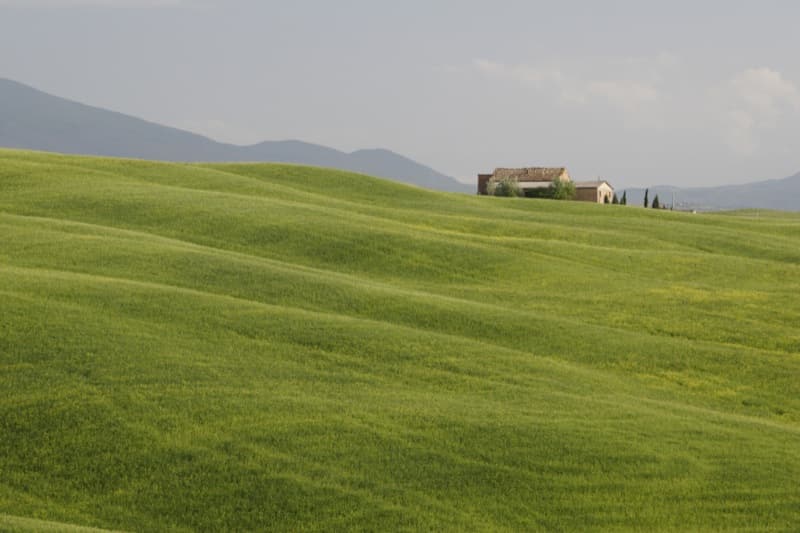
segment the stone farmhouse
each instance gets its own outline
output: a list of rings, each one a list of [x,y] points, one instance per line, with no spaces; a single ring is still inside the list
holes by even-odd
[[[478,174],[477,188],[479,196],[488,194],[487,187],[491,179],[500,179],[511,178],[517,181],[520,189],[525,197],[544,197],[548,189],[556,179],[568,182],[573,181],[565,167],[527,167],[523,168],[497,168],[492,174]],[[576,189],[575,200],[600,203],[611,202],[614,194],[614,189],[607,181],[599,180],[586,182],[574,182]]]
[[[528,197],[534,197],[539,196],[539,193],[545,190],[552,184],[555,179],[559,178],[563,181],[572,181],[565,167],[557,168],[529,167],[525,168],[498,168],[491,174],[478,174],[478,194],[488,195],[487,186],[491,179],[496,179],[511,178],[516,179],[522,192]]]
[[[602,203],[611,203],[614,195],[614,189],[606,180],[597,180],[596,181],[576,182],[576,193],[575,200]]]

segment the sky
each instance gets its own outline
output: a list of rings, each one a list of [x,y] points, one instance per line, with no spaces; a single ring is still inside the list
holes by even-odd
[[[0,75],[56,95],[200,133],[224,142],[251,144],[266,140],[298,139],[348,151],[364,148],[388,148],[466,182],[498,166],[566,166],[575,180],[605,178],[618,188],[650,185],[707,186],[785,177],[800,172],[800,2],[793,0],[728,1],[568,0],[554,1],[383,0],[0,0]]]

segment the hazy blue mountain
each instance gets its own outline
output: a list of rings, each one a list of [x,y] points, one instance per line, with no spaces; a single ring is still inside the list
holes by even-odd
[[[671,204],[674,192],[676,209],[721,210],[748,208],[757,208],[793,211],[800,211],[800,173],[786,178],[761,181],[738,185],[697,188],[679,188],[667,186],[651,187],[649,195],[650,202],[657,193],[661,203]],[[644,189],[627,189],[628,205],[643,205]],[[621,196],[622,190],[616,192]]]
[[[363,150],[347,153],[326,147],[299,141],[270,141],[248,146],[240,146],[218,142],[198,134],[157,124],[119,113],[85,105],[48,94],[11,80],[0,79],[0,146],[65,153],[137,158],[170,161],[210,162],[263,161],[298,163],[356,171],[433,189],[460,192],[474,192],[474,186],[466,185],[430,168],[387,150]]]

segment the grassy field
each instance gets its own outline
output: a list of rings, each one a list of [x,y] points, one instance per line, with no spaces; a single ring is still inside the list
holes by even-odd
[[[487,530],[798,531],[800,518],[800,216],[781,213],[690,214],[546,200],[504,199],[437,193],[337,171],[282,165],[186,165],[85,158],[0,150],[0,506],[0,528],[37,530],[45,522],[135,531],[356,530]]]

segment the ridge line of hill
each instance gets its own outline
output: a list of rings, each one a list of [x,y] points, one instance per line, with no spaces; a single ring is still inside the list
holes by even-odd
[[[354,275],[341,272],[336,272],[271,256],[248,254],[239,249],[235,249],[213,246],[207,243],[183,239],[176,235],[155,233],[138,229],[95,223],[69,218],[54,218],[0,211],[9,215],[37,219],[69,222],[76,224],[121,231],[183,243],[203,249],[239,254],[248,257],[288,265],[292,268],[301,268],[320,273],[326,272],[355,279]],[[414,227],[420,229],[433,236],[454,236],[460,239],[472,237],[482,242],[470,241],[471,246],[487,248],[491,243],[518,242],[526,243],[551,242],[558,240],[553,238],[547,239],[532,237],[505,237],[498,239],[482,235],[470,236],[470,233],[409,225],[393,218],[387,218],[358,212],[358,216],[394,224],[400,228],[405,227]],[[727,254],[694,246],[674,248],[676,252],[687,255],[707,255],[711,254],[740,259],[745,259],[749,262],[794,265],[794,263],[770,257],[749,257],[743,254]],[[551,251],[531,250],[530,253],[543,258],[554,259],[567,264],[579,263],[594,270],[605,272],[617,272],[616,268],[603,266],[590,260],[578,261],[572,257],[566,257]],[[168,188],[184,189],[201,193],[220,194],[238,197],[249,197],[244,194],[161,184],[133,178],[133,180],[145,184]],[[569,245],[577,248],[600,249],[619,252],[621,248],[593,243],[574,242]],[[270,203],[275,201],[289,205],[308,205],[299,201],[269,199]],[[568,227],[567,223],[549,223],[554,227]],[[641,280],[652,280],[652,276],[636,275]],[[694,286],[705,287],[708,285],[695,282]],[[327,210],[342,211],[337,208],[323,208]],[[674,244],[673,240],[662,240],[668,244]],[[652,253],[648,251],[638,251],[644,255]],[[505,247],[511,251],[516,247]],[[759,237],[759,234],[753,233],[753,237]],[[612,235],[616,232],[607,231]],[[781,240],[789,241],[788,237]],[[359,283],[365,282],[360,278]],[[372,208],[378,210],[382,208]]]
[[[55,96],[16,81],[0,78],[0,123],[14,124],[12,128],[0,128],[0,146],[53,152],[164,161],[245,162],[281,162],[335,168],[368,174],[427,188],[474,194],[474,186],[464,184],[429,167],[386,149],[361,149],[348,153],[320,145],[293,140],[267,141],[246,145],[219,142],[203,135],[141,119],[130,115],[84,104]]]
[[[217,194],[244,197],[249,197],[240,193],[228,191],[221,191],[196,188],[150,181],[133,177],[132,181],[150,186],[190,190],[202,194]],[[368,220],[373,219],[391,223],[396,226],[395,231],[402,233],[402,228],[408,227],[408,224],[391,218],[382,217],[374,214],[359,213],[358,216],[364,217]],[[445,240],[445,235],[456,235],[460,238],[465,237],[464,233],[457,232],[454,234],[441,231],[437,229],[425,230],[429,238]],[[576,258],[568,258],[553,252],[533,251],[537,256],[555,258],[566,263],[575,262]],[[610,267],[603,267],[595,261],[583,261],[582,264],[593,269],[600,269],[604,271],[615,271]],[[715,253],[710,250],[695,247],[688,249],[686,253],[704,254]],[[763,257],[755,258],[747,257],[747,261],[756,261],[779,262],[777,258]],[[604,248],[598,244],[572,243],[571,246],[578,247],[587,247],[595,249]],[[307,206],[306,202],[289,200],[273,200],[290,204]],[[469,244],[473,246],[486,246],[485,242],[478,243],[473,240]],[[745,257],[741,252],[737,254],[721,254],[730,257]],[[323,208],[339,212],[339,208],[332,207]],[[263,201],[267,198],[261,195],[255,195],[259,199]],[[115,177],[119,174],[109,172],[108,175]],[[220,250],[229,250],[231,249],[219,247]],[[290,263],[296,266],[301,263]],[[508,239],[518,239],[516,236]],[[105,226],[109,228],[118,226]],[[728,234],[733,230],[727,230]],[[645,277],[640,279],[651,279]],[[615,248],[608,248],[615,251]]]
[[[284,261],[277,259],[251,255],[174,239],[144,232],[134,232],[144,236],[152,236],[157,239],[176,242],[223,255],[237,255],[256,262],[264,262],[289,273],[301,268],[311,275],[336,279],[349,285],[369,286],[370,290],[399,295],[403,295],[427,299],[435,301],[491,310],[502,315],[509,312],[510,308],[497,304],[403,287],[392,287],[387,284],[373,280],[358,280],[353,276]],[[238,300],[268,307],[284,307],[302,312],[306,312],[329,316],[344,316],[353,320],[379,323],[426,332],[433,332],[433,329],[408,322],[391,320],[379,320],[370,315],[345,313],[336,313],[332,310],[315,307],[287,306],[282,304],[269,304],[261,301],[225,293],[203,290],[192,287],[159,282],[146,282],[132,278],[112,276],[101,274],[85,274],[69,270],[0,264],[0,268],[18,268],[22,270],[38,270],[92,278],[115,280],[146,286],[171,288],[188,292]],[[549,318],[543,319],[560,325],[567,324],[576,327],[582,324],[591,326],[597,330],[598,337],[611,333],[634,335],[643,335],[654,339],[658,336],[652,332],[642,332],[632,329],[591,321],[581,321],[572,317],[562,316],[558,319]],[[786,351],[753,346],[746,344],[697,339],[682,335],[671,335],[672,339],[725,348],[746,348],[774,356],[796,355]],[[542,320],[541,312],[536,310],[515,309],[515,313]],[[478,341],[477,337],[446,331],[443,335],[470,340]],[[518,347],[506,344],[489,343],[490,345],[524,353],[530,353]],[[85,225],[116,230],[117,228],[92,224]],[[549,357],[538,354],[530,354],[539,357]],[[727,315],[718,315],[724,319]],[[119,229],[126,232],[130,230]]]
[[[373,214],[355,213],[356,216],[394,224],[400,228],[409,227],[421,230],[432,236],[451,236],[470,239],[470,245],[485,247],[492,243],[521,243],[554,242],[556,238],[546,238],[509,236],[498,239],[487,236],[470,234],[466,232],[409,224],[390,217],[383,217]],[[130,231],[161,238],[179,241],[207,248],[241,253],[251,257],[258,257],[286,262],[272,257],[254,255],[226,248],[219,248],[193,241],[179,239],[176,234],[171,236],[158,233],[154,233],[123,227],[91,223],[75,219],[42,217],[34,215],[24,215],[8,212],[7,214],[18,216],[28,216],[45,220],[58,220],[124,231]],[[749,261],[787,264],[786,261],[768,257],[748,257],[742,254],[725,254],[696,246],[676,247],[675,251],[688,255],[713,254],[734,258],[744,258]],[[245,198],[253,198],[242,193],[204,189],[154,182],[133,178],[131,181],[163,188],[193,191],[200,193]],[[615,251],[621,248],[593,243],[572,242],[570,246]],[[576,259],[564,257],[551,252],[534,251],[530,252],[541,257],[552,258],[568,263],[574,263]],[[309,206],[306,202],[291,200],[269,198],[269,202],[300,206]],[[608,267],[603,267],[591,261],[583,261],[583,265],[603,271],[616,271]],[[551,222],[543,225],[561,228],[568,228],[569,224]],[[342,213],[347,211],[334,207],[324,207],[319,210]],[[614,235],[618,232],[601,229],[597,232]],[[757,233],[743,230],[755,238],[761,236]],[[673,240],[660,240],[660,242],[675,245]],[[293,265],[314,268],[300,263],[290,263]],[[776,239],[789,241],[788,238],[777,236]],[[382,208],[371,207],[379,212]],[[355,202],[351,205],[365,205]],[[651,279],[645,276],[640,279]],[[515,247],[507,247],[512,251]],[[651,252],[641,251],[642,254]],[[475,238],[483,242],[478,243]],[[259,195],[255,198],[263,198]],[[727,233],[735,233],[731,230]]]
[[[267,202],[289,204],[339,213],[346,212],[341,208],[331,206],[319,207],[304,201],[281,198],[271,198],[262,194],[252,195],[237,192],[162,183],[137,177],[125,177],[117,172],[101,171],[99,173],[117,177],[124,177],[126,181],[159,187],[191,191],[201,194],[216,194],[249,199],[257,198]],[[391,217],[383,217],[373,213],[385,210],[384,206],[376,207],[360,202],[345,202],[340,203],[367,208],[371,213],[358,212],[354,215],[369,219],[375,219],[397,225],[396,231],[409,227],[409,224]],[[469,239],[472,246],[483,246],[486,242],[476,243],[475,239],[485,241],[491,238],[481,235],[471,235],[465,232],[451,231],[439,228],[420,227],[432,237],[437,236],[453,235],[463,239]],[[302,189],[298,189],[285,185],[273,185],[282,189],[320,200],[325,197]],[[495,242],[511,241],[532,242],[543,241],[548,242],[556,239],[543,239],[532,237],[521,237],[511,236]],[[686,248],[686,253],[719,253],[696,245]],[[616,247],[606,247],[593,243],[571,243],[575,246],[583,246],[616,250]],[[229,173],[256,183],[264,183],[256,178],[234,172]],[[546,225],[561,228],[571,228],[566,222],[547,222]],[[565,261],[575,261],[551,253],[535,252],[542,256],[555,257]],[[753,238],[760,238],[759,234],[749,229],[736,231],[744,231]],[[207,169],[205,165],[166,163]],[[612,235],[618,233],[598,228],[596,231]],[[674,240],[660,239],[660,242],[675,245]],[[743,254],[725,254],[730,257],[747,257]],[[765,261],[780,261],[774,258],[763,258],[756,258]],[[773,238],[788,241],[787,237],[775,236]],[[592,262],[588,261],[585,265],[597,268]],[[732,234],[734,230],[727,230],[725,234]],[[339,199],[335,198],[331,201],[339,203]],[[85,169],[81,164],[75,167]],[[481,218],[470,218],[477,221]],[[212,172],[220,172],[213,168]],[[748,260],[755,259],[748,256]]]
[[[218,194],[224,194],[250,199],[254,196],[230,191],[161,183],[157,181],[143,179],[139,177],[122,176],[117,172],[99,171],[99,173],[109,173],[110,175],[122,177],[127,181],[167,188],[175,188],[199,193]],[[351,202],[333,198],[332,202],[358,206],[373,213],[360,212],[356,215],[388,221],[403,227],[408,227],[408,224],[390,217],[381,217],[374,214],[375,210],[382,211],[388,210],[384,206],[374,207],[362,202]],[[163,163],[169,165],[185,166],[229,174],[263,185],[264,181],[245,174],[234,172],[228,172],[214,168],[214,164],[174,163]],[[328,199],[323,196],[309,191],[280,184],[270,184],[271,187],[277,187],[290,192],[317,199]],[[449,235],[457,235],[474,239],[485,237],[481,235],[472,236],[464,232],[455,232],[451,233],[446,230],[429,228],[425,227],[430,234]],[[306,206],[310,204],[301,200],[278,199],[257,193],[256,198],[269,198],[269,202],[282,202],[288,205],[299,205]],[[567,222],[546,222],[551,226],[561,228],[571,228]],[[706,249],[696,245],[687,249],[704,253],[716,253],[715,251]],[[538,239],[527,237],[508,237],[507,240],[539,240],[550,241],[554,239]],[[744,231],[755,239],[761,236],[757,233],[753,233],[752,229],[736,229],[740,232]],[[662,242],[675,246],[675,241],[656,237]],[[69,163],[65,166],[75,166],[85,169],[85,165]],[[341,212],[340,208],[331,206],[323,208]],[[513,208],[514,213],[522,216],[526,213]],[[785,237],[773,236],[777,239],[789,240]],[[725,234],[731,234],[733,230],[727,229]],[[604,229],[596,229],[597,232],[606,232]],[[731,256],[744,256],[741,254],[735,254]],[[482,219],[476,218],[470,218],[477,221]],[[543,224],[538,219],[536,223]],[[611,235],[617,232],[607,232]],[[589,246],[599,246],[594,243]],[[233,163],[233,167],[239,166]],[[766,260],[774,260],[772,257]],[[97,169],[92,171],[98,173]],[[577,245],[582,243],[573,243]]]

